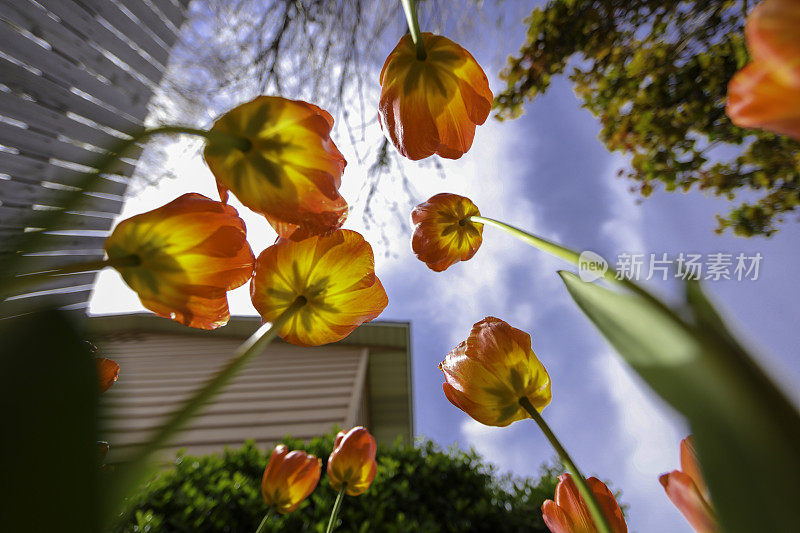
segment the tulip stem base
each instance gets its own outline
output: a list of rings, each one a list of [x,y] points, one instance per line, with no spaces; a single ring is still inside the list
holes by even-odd
[[[334,531],[339,512],[341,508],[345,493],[346,486],[343,486],[338,493],[337,497],[334,504],[328,524],[326,529],[326,533],[331,533]]]
[[[410,34],[416,50],[417,59],[421,61],[425,60],[427,56],[422,39],[416,8],[416,0],[401,0]]]
[[[268,510],[261,522],[256,531],[256,533],[263,533],[266,531],[266,527],[270,520],[272,511]]]
[[[263,324],[243,343],[237,348],[229,362],[177,410],[169,418],[132,457],[117,469],[117,484],[122,490],[123,494],[110,494],[114,502],[122,502],[125,495],[124,491],[140,480],[148,471],[146,465],[151,455],[167,444],[185,425],[195,415],[232,379],[277,336],[281,328],[308,302],[301,295],[288,308],[271,323]]]
[[[594,495],[590,489],[584,477],[577,467],[570,456],[557,438],[541,415],[531,403],[526,396],[519,400],[520,405],[528,412],[531,417],[537,424],[559,456],[562,463],[572,476],[575,483],[590,513],[599,533],[613,533]]]

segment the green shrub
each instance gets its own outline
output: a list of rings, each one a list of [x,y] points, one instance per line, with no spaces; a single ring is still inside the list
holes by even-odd
[[[336,532],[501,532],[547,532],[541,516],[541,506],[544,500],[553,496],[559,470],[554,467],[543,467],[538,480],[501,477],[474,452],[465,452],[454,449],[443,451],[430,441],[424,440],[414,445],[381,446],[378,452],[378,473],[371,487],[363,496],[345,498]],[[173,467],[150,481],[132,501],[114,532],[187,532],[200,533],[223,532],[254,532],[266,510],[260,494],[260,482],[268,456],[251,442],[240,449],[203,457],[178,456]],[[319,486],[300,509],[286,516],[273,515],[268,531],[323,533],[336,495],[327,482],[323,463],[323,475]],[[283,440],[292,449],[303,449],[326,461],[333,446],[333,434],[315,439],[308,444],[292,439]]]

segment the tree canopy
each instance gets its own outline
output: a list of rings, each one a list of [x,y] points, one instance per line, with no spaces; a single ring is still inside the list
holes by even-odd
[[[728,80],[748,61],[742,30],[749,7],[747,0],[663,1],[659,0],[553,0],[529,14],[527,40],[502,75],[508,87],[495,98],[498,119],[518,117],[525,102],[548,90],[552,77],[572,68],[569,76],[584,107],[598,117],[602,125],[600,137],[608,148],[630,156],[630,167],[621,172],[637,182],[632,188],[646,197],[659,186],[668,191],[688,191],[694,188],[742,201],[727,214],[717,216],[719,233],[728,228],[741,236],[772,235],[800,203],[800,144],[790,138],[759,130],[744,130],[733,125],[724,112]]]
[[[475,453],[455,450],[443,451],[432,442],[425,440],[413,445],[380,446],[377,454],[378,470],[375,480],[367,492],[359,497],[346,497],[340,515],[339,532],[457,532],[466,531],[500,533],[508,532],[547,533],[542,517],[541,507],[545,499],[552,499],[560,470],[552,466],[543,466],[538,479],[515,479],[497,476],[492,466],[486,463]],[[228,450],[223,454],[200,457],[179,456],[172,469],[163,472],[138,493],[114,531],[119,532],[149,531],[201,533],[255,531],[267,509],[260,494],[260,483],[268,456],[251,442],[237,450]],[[292,449],[303,449],[323,459],[323,475],[320,484],[300,509],[284,516],[273,514],[267,531],[315,532],[324,530],[336,496],[325,475],[325,463],[333,447],[333,434],[306,443],[291,439],[283,441]]]

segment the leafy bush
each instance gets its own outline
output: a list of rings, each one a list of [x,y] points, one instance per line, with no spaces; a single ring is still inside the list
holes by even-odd
[[[554,466],[543,466],[538,480],[501,477],[474,452],[465,452],[455,449],[443,451],[430,441],[424,440],[414,445],[397,444],[390,447],[379,447],[377,476],[367,493],[358,497],[345,497],[337,532],[464,532],[547,532],[541,516],[541,505],[545,499],[552,498],[560,471]],[[260,495],[260,481],[269,456],[251,442],[239,449],[204,457],[178,456],[173,467],[150,481],[132,501],[114,532],[254,532],[267,510]],[[323,475],[319,486],[300,509],[286,516],[273,514],[268,531],[299,532],[324,532],[336,494],[330,487],[324,473],[324,465],[333,446],[333,435],[326,435],[307,443],[291,439],[283,440],[292,449],[303,449],[323,459]]]

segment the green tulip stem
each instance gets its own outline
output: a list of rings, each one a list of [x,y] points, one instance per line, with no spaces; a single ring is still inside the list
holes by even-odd
[[[270,521],[271,515],[272,514],[271,510],[272,509],[268,510],[261,522],[256,531],[256,533],[263,533],[266,531],[266,527],[269,521]]]
[[[589,511],[594,522],[598,529],[599,533],[613,533],[613,532],[594,495],[590,489],[584,477],[569,455],[536,408],[531,403],[527,397],[522,397],[519,401],[520,405],[528,412],[531,417],[537,424],[559,456],[562,463],[571,475]]]
[[[416,8],[416,0],[400,0],[404,10],[410,34],[416,50],[417,59],[421,61],[425,60],[427,56],[422,39]]]
[[[341,508],[342,503],[344,498],[346,486],[343,486],[338,493],[337,497],[334,504],[328,524],[326,529],[326,533],[331,533],[334,531],[337,518]]]
[[[580,253],[554,242],[530,233],[500,221],[483,216],[473,215],[461,221],[462,224],[468,222],[480,223],[496,227],[538,249],[566,261],[575,266],[580,268]],[[665,305],[633,281],[623,277],[617,277],[617,271],[609,267],[601,276],[607,281],[623,287],[643,297],[665,310]]]
[[[39,241],[46,231],[58,227],[70,210],[74,210],[86,191],[91,191],[93,187],[111,168],[113,164],[136,145],[152,137],[163,134],[186,134],[202,137],[217,144],[222,144],[248,151],[252,146],[250,140],[226,133],[173,125],[166,125],[131,133],[129,138],[123,140],[103,154],[92,166],[95,170],[87,173],[74,185],[74,189],[66,191],[60,208],[43,211],[39,218],[30,221],[29,227],[45,230],[22,233],[15,249],[27,252],[37,251]],[[22,253],[17,253],[6,259],[0,277],[0,301],[13,293],[20,271],[19,264],[23,257]]]

